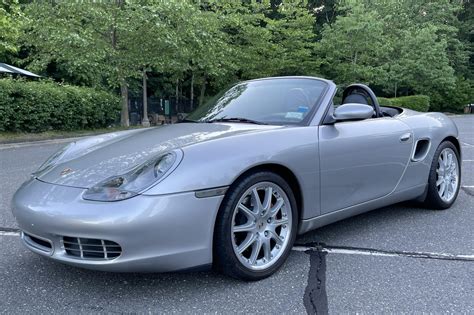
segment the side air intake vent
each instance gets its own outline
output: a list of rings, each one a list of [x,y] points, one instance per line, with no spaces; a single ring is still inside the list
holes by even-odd
[[[420,161],[424,159],[427,155],[429,151],[430,147],[430,140],[428,139],[421,139],[416,142],[414,152],[412,157],[412,161]]]
[[[31,235],[23,231],[21,237],[28,247],[50,254],[52,253],[53,249],[53,247],[51,241]]]

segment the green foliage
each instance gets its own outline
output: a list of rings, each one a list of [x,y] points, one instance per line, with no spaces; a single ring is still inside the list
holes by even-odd
[[[423,112],[427,112],[430,107],[430,98],[425,95],[413,95],[411,96],[406,96],[394,98],[386,98],[378,97],[379,104],[382,106],[390,106],[401,107],[418,111]]]
[[[20,28],[22,20],[22,14],[18,0],[2,0],[0,3],[0,60],[8,56],[9,54],[16,53],[18,49],[18,44],[17,42],[20,35]]]
[[[377,99],[379,103],[380,106],[393,106],[391,100],[391,98],[377,97]]]
[[[369,84],[377,83],[378,79],[383,76],[383,67],[387,52],[387,48],[385,44],[383,35],[384,25],[381,16],[376,12],[362,5],[356,5],[345,15],[339,16],[333,24],[326,24],[322,32],[322,38],[318,45],[317,50],[321,57],[322,61],[322,72],[340,84],[347,85],[351,83],[362,82]]]
[[[361,81],[378,87],[389,96],[398,96],[402,94],[420,94],[429,95],[435,108],[440,108],[449,100],[445,97],[457,89],[456,71],[466,70],[467,54],[465,46],[457,37],[459,23],[456,16],[462,7],[457,3],[445,0],[428,2],[424,1],[401,0],[389,2],[353,1],[339,7],[340,13],[333,23],[325,25],[317,48],[322,58],[322,73],[333,79],[339,84],[347,84]]]
[[[9,60],[60,82],[118,91],[120,86],[123,114],[127,111],[128,88],[135,95],[141,94],[142,77],[148,78],[150,94],[166,98],[173,96],[203,99],[231,83],[252,78],[283,75],[317,75],[333,80],[339,85],[361,82],[373,86],[377,93],[389,97],[421,94],[430,96],[432,110],[460,111],[466,103],[473,103],[472,84],[474,78],[472,46],[474,7],[469,0],[454,1],[446,0],[429,1],[415,0],[381,1],[293,0],[215,0],[65,1],[27,1],[5,0],[0,4],[0,57],[4,54]]]
[[[474,103],[474,80],[470,79],[466,79],[462,77],[457,77],[456,80],[455,87],[449,90],[431,94],[432,106],[429,108],[434,111],[449,112],[462,112],[464,108],[467,104]]]
[[[51,66],[54,70],[51,77],[59,79],[65,79],[71,83],[80,85],[97,86],[102,84],[104,78],[111,82],[111,76],[119,70],[121,64],[112,47],[112,32],[113,16],[118,12],[114,6],[107,10],[103,5],[88,4],[80,5],[75,2],[60,1],[56,3],[44,1],[29,3],[25,8],[26,21],[23,26],[23,33],[21,38],[24,48],[30,54],[23,60],[33,72],[46,74],[46,70]]]
[[[303,3],[284,1],[277,8],[274,13],[274,17],[268,19],[267,29],[271,32],[271,41],[274,46],[272,60],[278,61],[274,63],[275,71],[275,75],[307,75],[315,72],[319,64],[313,54],[315,46],[315,36],[313,28],[314,22],[314,18]]]
[[[230,66],[234,68],[234,73],[243,78],[251,78],[261,74],[265,76],[271,75],[273,70],[270,62],[273,45],[271,43],[271,35],[268,29],[260,26],[266,24],[266,18],[263,13],[264,9],[262,5],[257,4],[245,6],[236,1],[228,0],[223,1],[209,1],[209,12],[216,12],[219,16],[218,21],[221,32],[223,32],[226,44],[232,53],[229,60]]]
[[[48,81],[30,81],[3,79],[0,82],[0,131],[15,131],[38,132],[50,129],[59,130],[70,130],[105,127],[117,120],[119,109],[119,99],[112,94],[90,88],[56,84]]]

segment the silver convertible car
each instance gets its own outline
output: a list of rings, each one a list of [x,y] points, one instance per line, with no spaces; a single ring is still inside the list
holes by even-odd
[[[402,201],[417,200],[431,209],[447,209],[455,202],[460,186],[460,147],[457,128],[451,119],[440,113],[423,113],[401,108],[380,106],[372,90],[363,84],[350,85],[343,91],[341,105],[335,105],[336,86],[332,81],[311,77],[276,77],[241,82],[199,107],[181,123],[159,127],[111,133],[77,140],[50,157],[15,194],[12,204],[13,213],[22,231],[21,237],[25,245],[34,252],[67,264],[105,271],[162,272],[196,269],[213,266],[227,275],[246,280],[258,280],[273,274],[286,260],[297,235],[354,215]]]

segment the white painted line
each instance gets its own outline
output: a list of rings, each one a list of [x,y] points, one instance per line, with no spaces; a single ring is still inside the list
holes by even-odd
[[[367,250],[345,249],[325,249],[326,252],[331,253],[337,254],[360,255],[377,256],[394,257],[398,257],[406,255],[409,256],[416,256],[411,253],[403,253],[405,252],[397,253],[392,253],[372,251]],[[459,255],[444,253],[421,252],[423,253],[415,253],[422,256],[453,259],[457,259],[474,260],[474,255]]]
[[[293,246],[292,250],[295,251],[300,252],[304,252],[309,250],[313,250],[316,248],[312,247],[305,246],[295,245],[297,246]]]
[[[463,188],[474,188],[474,185],[462,185],[464,186],[460,186]]]
[[[425,258],[443,259],[452,260],[474,260],[474,255],[461,255],[445,253],[421,252],[406,252],[402,251],[398,252],[388,252],[369,249],[357,249],[335,248],[329,248],[321,247],[320,250],[327,253],[332,254],[360,255],[370,256],[389,257],[402,257]],[[294,246],[291,250],[303,252],[310,250],[315,250],[317,247],[301,246]]]
[[[461,142],[461,145],[467,147],[474,147],[474,145],[472,144],[467,143],[463,142]]]
[[[0,236],[19,236],[20,234],[20,232],[14,231],[0,231]]]
[[[474,255],[460,255],[444,253],[422,252],[387,252],[380,251],[367,249],[355,249],[333,248],[324,248],[324,247],[320,249],[324,252],[331,254],[361,255],[369,256],[390,257],[421,257],[443,259],[474,260]],[[292,248],[293,251],[303,252],[316,249],[316,247],[307,246],[303,246],[297,245]],[[0,236],[19,236],[21,232],[15,231],[0,231]]]
[[[474,160],[462,160],[462,162],[474,162]]]

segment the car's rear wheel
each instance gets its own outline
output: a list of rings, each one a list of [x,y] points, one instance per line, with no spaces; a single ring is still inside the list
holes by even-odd
[[[275,272],[284,262],[288,256],[296,236],[298,218],[295,199],[292,190],[284,179],[275,173],[264,171],[260,171],[246,176],[231,186],[221,206],[216,223],[214,251],[215,266],[222,272],[230,276],[245,280],[258,280],[267,277]]]
[[[461,174],[458,150],[453,143],[446,141],[441,143],[435,152],[430,171],[427,195],[424,203],[427,208],[436,209],[440,210],[449,208],[455,201],[459,191],[461,179]]]

